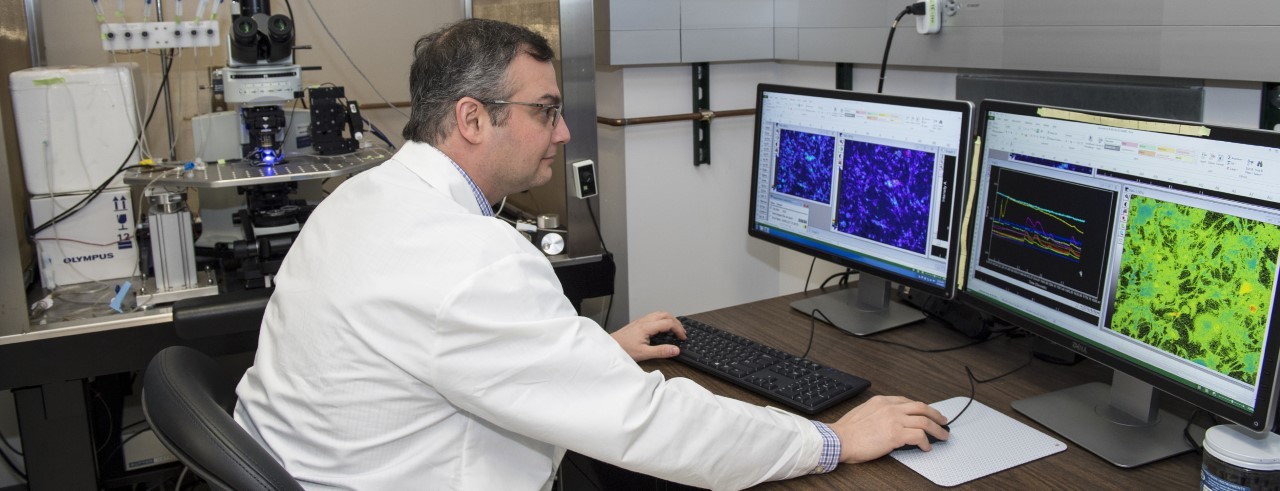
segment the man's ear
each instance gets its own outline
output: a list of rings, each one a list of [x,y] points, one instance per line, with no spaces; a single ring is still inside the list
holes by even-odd
[[[469,97],[463,97],[456,102],[454,108],[459,133],[468,143],[477,144],[482,143],[486,131],[490,124],[488,112],[484,105],[476,99]]]

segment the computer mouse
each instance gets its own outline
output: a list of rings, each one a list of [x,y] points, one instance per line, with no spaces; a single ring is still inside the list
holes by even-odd
[[[947,440],[941,440],[926,432],[926,436],[930,444],[944,442]],[[893,451],[909,450],[918,449],[918,446],[913,444],[906,444],[902,446]],[[950,432],[950,427],[946,424],[942,424],[941,427],[946,431]]]

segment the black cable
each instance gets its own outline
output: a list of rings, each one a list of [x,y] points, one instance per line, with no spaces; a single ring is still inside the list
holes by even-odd
[[[990,341],[998,337],[1007,333],[1007,331],[993,332],[993,335],[987,338],[975,340],[962,344],[950,347],[929,349],[921,348],[901,343],[879,339],[867,336],[858,336],[842,330],[840,332],[858,339],[873,342],[895,346],[923,353],[939,353],[957,350],[973,346]],[[829,319],[824,313],[817,309],[810,313],[811,323],[811,330],[816,324],[817,317],[820,315],[826,323],[835,326],[834,322]]]
[[[586,206],[592,219],[600,244],[605,253],[608,255],[609,251],[602,235],[601,227],[592,207],[589,198],[586,203]]]
[[[103,461],[109,464],[116,455],[121,452],[124,447],[128,442],[144,433],[152,430],[149,428],[134,433],[128,437],[121,440],[121,441]]]
[[[806,279],[803,292],[807,292],[809,288],[809,283],[812,276],[813,271],[816,261],[816,257],[811,259],[811,263]]]
[[[971,393],[968,400],[963,408],[955,415],[948,420],[947,425],[949,426],[959,419],[959,417],[965,413],[976,397],[976,387],[975,378],[967,365],[965,368],[971,389]]]
[[[806,349],[804,354],[799,358],[806,359],[812,347],[816,331],[816,323],[811,321],[811,329]],[[811,313],[811,320],[817,313],[821,313],[815,308]]]
[[[159,99],[169,82],[169,73],[174,61],[171,56],[163,68],[162,81],[153,100],[151,109],[145,121],[139,129],[132,147],[116,171],[107,179],[85,197],[74,205],[41,225],[33,228],[29,233],[29,238],[33,239],[37,234],[46,229],[56,222],[64,220],[84,208],[88,202],[95,198],[121,173],[128,169],[128,163],[134,152],[138,147],[143,134],[153,118],[158,107]]]
[[[880,71],[877,93],[882,93],[890,48],[897,25],[902,18],[913,11],[912,7],[910,4],[900,12],[895,18],[891,25],[887,38]]]
[[[296,25],[296,20],[289,0],[285,0],[286,7],[289,14],[290,21],[294,23],[295,27]]]
[[[127,430],[131,428],[142,424],[146,424],[147,420],[143,419],[138,421],[131,423],[127,425],[123,425],[120,430],[122,433]]]
[[[831,280],[841,276],[841,282],[838,284],[847,285],[847,280],[850,275],[858,273],[847,268],[845,272],[837,273],[831,275],[825,279],[819,287],[818,290],[824,289]]]
[[[605,254],[611,256],[603,237],[600,224],[591,206],[591,202],[588,198],[585,203],[591,217],[593,225],[595,229],[602,248]],[[607,329],[609,319],[611,315],[613,300],[613,295],[610,295],[603,326]]]
[[[282,163],[284,160],[285,146],[289,137],[289,133],[293,125],[293,118],[296,112],[298,101],[302,98],[294,98],[290,109],[288,115],[285,119],[286,125],[283,135],[278,141],[278,150],[273,144],[273,149],[276,153],[275,157],[276,161],[272,163]]]
[[[1202,454],[1202,447],[1190,436],[1190,427],[1192,426],[1194,419],[1200,414],[1200,409],[1196,409],[1191,416],[1187,418],[1187,422],[1182,431],[1183,438],[1192,448],[1197,454]]]
[[[107,427],[106,436],[102,438],[102,445],[95,449],[95,453],[100,452],[106,447],[107,441],[112,435],[114,423],[114,419],[110,407],[105,400],[97,390],[90,389],[94,395],[95,399],[101,403],[105,412],[108,426]]]
[[[1000,379],[1018,371],[1030,365],[1030,364],[1036,357],[1030,357],[1027,361],[1020,365],[1002,374],[985,379],[979,379],[975,377],[970,367],[965,366],[965,370],[971,387],[971,393],[968,401],[958,414],[950,418],[947,424],[951,425],[967,410],[974,400],[976,396],[976,384],[985,383]]]

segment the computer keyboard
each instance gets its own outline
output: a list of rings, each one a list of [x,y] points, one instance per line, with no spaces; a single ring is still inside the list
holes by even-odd
[[[806,414],[815,414],[857,395],[871,385],[869,381],[727,332],[709,324],[679,316],[688,337],[682,341],[669,332],[651,338],[651,344],[676,344],[682,352],[674,359],[733,383]]]

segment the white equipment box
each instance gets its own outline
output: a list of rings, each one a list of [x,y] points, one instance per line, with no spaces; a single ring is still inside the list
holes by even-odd
[[[134,210],[130,200],[129,189],[105,191],[87,204],[85,208],[37,234],[36,239],[40,271],[45,288],[51,289],[57,286],[129,277],[135,275],[138,264],[138,254],[135,237]],[[37,224],[45,222],[79,202],[88,194],[75,194],[33,198],[30,203],[33,220]]]
[[[150,467],[170,462],[177,461],[176,457],[162,444],[151,429],[145,429],[122,433],[122,439],[129,439],[124,443],[123,450],[125,462],[125,470],[130,471]]]
[[[138,159],[137,150],[132,151],[140,122],[138,118],[138,95],[135,88],[137,64],[121,63],[107,66],[87,67],[40,67],[11,72],[10,77],[14,116],[27,189],[33,195],[84,192],[94,189],[113,174],[122,163],[135,164]],[[121,177],[116,177],[108,188],[124,187]]]

